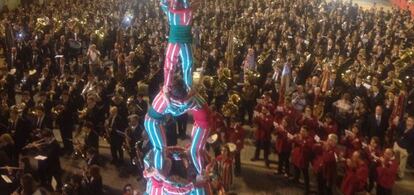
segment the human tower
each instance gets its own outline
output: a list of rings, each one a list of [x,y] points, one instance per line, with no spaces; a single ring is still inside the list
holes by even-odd
[[[205,167],[205,147],[206,141],[209,135],[209,110],[206,101],[192,89],[192,73],[193,59],[191,46],[192,38],[191,28],[192,22],[193,8],[188,0],[160,0],[161,8],[168,18],[169,28],[168,42],[164,66],[164,84],[162,89],[155,98],[145,118],[144,126],[148,135],[153,148],[146,156],[144,160],[145,165],[144,176],[147,180],[146,194],[151,195],[176,194],[188,194],[193,195],[211,194],[210,187],[206,174]],[[188,112],[191,113],[194,119],[194,123],[191,134],[191,143],[187,148],[173,147],[167,147],[164,123],[167,115],[178,116]],[[181,62],[182,78],[174,76],[176,67],[180,65],[179,61]]]

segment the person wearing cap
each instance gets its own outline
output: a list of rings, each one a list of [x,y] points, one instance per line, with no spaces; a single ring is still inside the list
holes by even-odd
[[[170,28],[164,66],[164,92],[167,93],[171,91],[173,83],[175,69],[178,64],[179,57],[181,60],[183,76],[187,91],[190,91],[192,84],[192,75],[193,57],[191,44],[192,42],[192,34],[191,30],[193,10],[190,6],[189,0],[160,0],[162,11],[167,15]]]

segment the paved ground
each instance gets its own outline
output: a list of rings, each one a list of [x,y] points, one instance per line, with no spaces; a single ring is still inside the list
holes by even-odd
[[[249,140],[247,140],[246,146],[242,153],[242,173],[241,177],[235,177],[234,184],[231,191],[231,194],[249,195],[251,194],[264,195],[298,195],[303,194],[303,186],[291,184],[286,179],[281,176],[275,176],[271,173],[276,169],[276,164],[272,163],[270,169],[266,168],[263,161],[250,162],[250,159],[253,155],[254,147],[249,144]],[[134,184],[140,195],[144,189],[145,181],[143,180],[137,181],[135,176],[131,175],[123,176],[120,175],[120,170],[108,163],[110,156],[108,145],[105,140],[100,140],[100,151],[104,159],[104,164],[102,170],[103,179],[107,194],[114,195],[121,194],[121,190],[124,185],[128,183]],[[396,183],[393,194],[404,195],[414,194],[414,171],[409,170],[405,179]],[[67,157],[63,157],[61,161],[65,170],[67,170],[80,173],[84,164],[83,160],[77,160]],[[133,173],[135,170],[123,167],[121,172],[128,173]],[[271,161],[276,162],[278,157],[273,153],[270,157]],[[190,141],[185,139],[184,141],[180,141],[180,145],[184,145]],[[312,183],[314,191],[316,183]],[[246,127],[249,132],[250,128]]]
[[[241,177],[236,177],[232,189],[232,194],[249,195],[298,195],[303,193],[302,186],[290,184],[287,179],[280,176],[276,176],[272,175],[272,171],[276,169],[276,164],[272,163],[270,169],[265,167],[263,161],[253,162],[249,160],[253,154],[255,148],[248,144],[242,152],[242,173]],[[128,173],[133,173],[135,170],[129,170],[125,167],[120,170],[111,164],[107,163],[110,156],[108,145],[104,140],[100,140],[100,151],[104,159],[104,163],[102,170],[103,180],[107,194],[110,195],[114,195],[121,194],[121,190],[124,185],[130,183],[138,190],[138,194],[142,194],[145,184],[145,180],[137,181],[135,176],[129,175],[128,177]],[[405,179],[398,182],[395,186],[393,194],[404,195],[414,194],[414,170],[409,170]],[[68,157],[62,157],[61,160],[63,168],[67,171],[80,173],[85,163],[81,160]],[[388,1],[359,0],[354,1],[364,8],[370,8],[375,1],[378,7],[383,7],[389,10],[391,5]],[[274,162],[278,161],[276,155],[272,154],[270,158]],[[127,174],[119,175],[120,171]],[[187,140],[180,143],[184,144],[188,142]],[[315,184],[311,183],[314,189]],[[57,131],[57,137],[60,137]]]

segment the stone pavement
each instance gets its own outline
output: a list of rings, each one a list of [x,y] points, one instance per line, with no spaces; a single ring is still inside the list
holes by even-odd
[[[273,154],[270,155],[270,160],[272,161],[270,169],[266,167],[263,161],[257,161],[253,162],[249,160],[253,156],[254,148],[251,143],[251,140],[247,139],[246,141],[246,145],[241,154],[242,166],[242,176],[234,178],[234,184],[231,190],[230,194],[249,195],[298,195],[303,194],[303,186],[289,183],[283,176],[274,176],[272,173],[276,168],[277,155]],[[121,177],[117,168],[113,165],[109,164],[110,156],[109,148],[107,142],[102,139],[100,141],[100,152],[103,157],[104,164],[102,170],[103,180],[106,190],[106,194],[111,195],[121,194],[121,191],[124,185],[128,183],[132,184],[138,191],[140,195],[145,188],[145,180],[137,181],[135,176],[131,176]],[[404,180],[397,182],[394,189],[394,194],[403,195],[407,195],[414,194],[414,171],[409,169]],[[62,157],[61,160],[64,170],[68,171],[81,173],[81,169],[84,165],[83,160],[75,160],[69,157]],[[311,185],[314,192],[316,188],[315,180],[311,174]],[[130,169],[122,168],[122,172],[132,173],[136,170]],[[185,145],[191,140],[180,140],[178,145]],[[245,126],[245,128],[248,132],[252,131],[251,127]],[[60,136],[58,131],[55,131],[55,135],[59,138]],[[190,129],[190,125],[188,125],[188,132]],[[126,153],[124,157],[128,157]]]

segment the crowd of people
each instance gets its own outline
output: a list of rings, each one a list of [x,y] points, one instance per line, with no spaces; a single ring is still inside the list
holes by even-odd
[[[218,177],[215,187],[226,191],[231,189],[233,166],[236,177],[242,173],[241,160],[248,125],[253,129],[256,149],[251,161],[259,161],[260,151],[264,150],[265,165],[270,167],[269,154],[274,150],[279,158],[276,173],[296,183],[303,174],[305,194],[315,190],[310,186],[310,175],[316,175],[318,194],[332,194],[337,188],[347,195],[362,192],[375,192],[379,194],[391,194],[395,180],[402,179],[414,148],[414,81],[412,45],[414,37],[414,22],[409,12],[397,9],[384,10],[376,7],[362,9],[355,4],[338,1],[306,0],[210,1],[203,1],[194,14],[193,34],[194,64],[202,75],[198,90],[205,98],[213,111],[213,130],[219,135],[209,144],[216,157]],[[167,25],[158,0],[141,1],[119,0],[68,0],[64,1],[51,0],[27,3],[11,11],[3,11],[1,18],[3,55],[6,62],[0,69],[0,98],[1,102],[0,125],[0,171],[11,180],[0,183],[10,193],[31,194],[39,183],[39,190],[54,190],[69,194],[102,194],[104,190],[99,168],[102,160],[99,150],[99,137],[104,138],[110,144],[111,163],[118,167],[132,165],[134,175],[141,177],[143,165],[142,158],[150,147],[142,123],[148,107],[162,86]],[[165,124],[168,145],[177,145],[177,138],[186,139],[186,124],[190,122],[187,114],[177,117],[167,117]],[[66,171],[62,169],[58,156],[79,156],[87,160],[84,175],[72,175],[65,180]],[[57,142],[51,129],[59,129],[63,147]],[[31,168],[29,161],[35,155],[38,163],[37,169]],[[133,193],[129,184],[125,193]],[[124,161],[124,149],[129,159]]]

